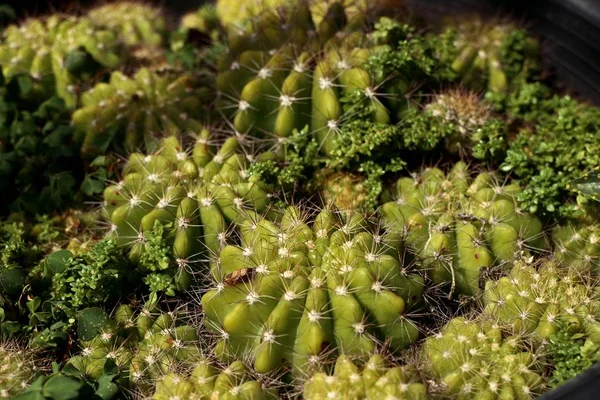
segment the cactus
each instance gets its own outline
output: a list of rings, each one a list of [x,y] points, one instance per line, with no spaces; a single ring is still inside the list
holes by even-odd
[[[491,23],[485,22],[480,19],[473,19],[459,22],[450,26],[444,34],[452,38],[454,49],[447,54],[448,58],[445,62],[449,62],[452,68],[458,76],[465,83],[476,88],[485,88],[493,92],[504,92],[511,83],[520,79],[527,80],[539,70],[539,45],[535,39],[528,36],[525,31],[509,23]]]
[[[229,35],[229,51],[218,65],[217,87],[220,92],[220,107],[230,116],[237,131],[284,142],[295,132],[308,126],[319,142],[323,154],[331,157],[336,150],[335,141],[344,125],[357,118],[374,123],[388,125],[398,120],[406,106],[405,96],[412,80],[421,79],[426,67],[433,71],[430,43],[412,39],[414,32],[409,28],[384,17],[379,21],[372,35],[366,35],[361,21],[350,20],[340,2],[333,2],[321,22],[317,24],[312,19],[306,4],[302,3],[282,17],[267,13],[261,15],[254,34]],[[395,52],[407,53],[402,60],[391,60]]]
[[[99,6],[90,10],[86,15],[94,25],[105,27],[116,33],[120,39],[128,46],[142,45],[143,46],[162,46],[167,30],[166,23],[159,9],[151,7],[152,6],[139,2],[121,1],[116,3]]]
[[[321,180],[320,190],[325,204],[341,211],[347,211],[351,212],[363,208],[368,197],[368,193],[363,178],[357,175],[340,172],[328,174]]]
[[[458,317],[451,320],[436,334],[427,338],[423,347],[423,353],[430,371],[444,396],[461,399],[473,398],[498,399],[530,399],[541,393],[544,387],[541,362],[535,354],[527,350],[526,344],[520,336],[503,337],[500,328],[488,320],[468,320],[462,317]]]
[[[478,159],[492,161],[504,155],[507,145],[506,128],[503,122],[492,115],[491,107],[483,102],[476,93],[457,89],[442,92],[434,96],[431,101],[425,105],[423,113],[415,109],[411,111],[404,123],[408,131],[404,133],[405,137],[411,137],[415,144],[436,132],[438,137],[438,141],[443,143],[446,151],[453,154],[458,154],[463,158],[472,157]],[[434,139],[426,145],[432,148],[438,144]]]
[[[493,267],[501,267],[512,260],[531,255],[531,250],[546,248],[546,244],[542,235],[542,223],[538,218],[519,209],[513,197],[521,191],[516,183],[503,185],[493,173],[483,171],[473,181],[469,177],[469,172],[465,163],[459,161],[446,176],[439,168],[428,168],[415,178],[400,178],[396,184],[396,201],[389,201],[382,206],[381,211],[384,222],[389,229],[401,233],[407,246],[423,269],[427,271],[434,282],[450,286],[450,292],[473,296],[480,292],[480,281]]]
[[[240,213],[247,208],[262,212],[268,207],[271,195],[268,187],[257,181],[249,181],[246,172],[249,162],[236,137],[231,137],[217,150],[208,130],[203,129],[197,138],[193,148],[188,151],[178,138],[172,137],[164,139],[156,153],[147,155],[133,153],[124,169],[125,175],[121,182],[107,187],[104,192],[104,213],[111,221],[111,235],[121,244],[130,248],[129,257],[132,262],[150,271],[173,275],[178,291],[189,287],[192,273],[205,250],[217,253],[227,235],[228,223],[235,221]]]
[[[193,363],[200,355],[197,345],[198,335],[195,328],[185,323],[180,312],[162,312],[157,308],[158,298],[153,295],[136,314],[130,305],[122,304],[117,307],[112,318],[100,327],[97,335],[80,334],[80,342],[81,352],[68,360],[67,365],[71,365],[92,379],[97,379],[103,374],[104,366],[108,359],[113,360],[123,374],[122,385],[142,391],[152,391],[157,379],[181,366]]]
[[[151,146],[156,140],[156,136],[173,135],[182,135],[189,132],[197,132],[201,129],[202,108],[210,95],[208,88],[195,86],[195,78],[186,74],[175,76],[168,75],[164,76],[142,67],[133,77],[128,77],[119,72],[113,72],[109,83],[100,83],[82,95],[81,107],[73,113],[72,121],[79,133],[82,143],[82,152],[86,155],[96,155],[105,151],[109,146],[122,143],[129,151]]]
[[[311,228],[298,207],[288,207],[277,224],[251,213],[241,224],[240,245],[226,245],[211,266],[213,287],[201,297],[205,316],[204,326],[219,337],[215,352],[223,360],[248,358],[259,373],[266,373],[282,367],[292,367],[295,374],[308,373],[333,354],[338,353],[364,357],[375,351],[383,340],[395,351],[417,340],[419,332],[414,323],[410,321],[408,312],[418,306],[423,288],[423,278],[403,268],[394,241],[371,231],[364,217],[355,214],[342,223],[334,213],[324,210],[317,215]]]
[[[322,372],[316,373],[304,384],[303,398],[307,400],[336,399],[359,400],[373,400],[383,398],[389,399],[418,400],[424,400],[429,398],[426,386],[421,380],[414,366],[396,366],[390,367],[385,359],[380,355],[373,355],[361,370],[348,356],[342,355],[336,360],[333,376]]]
[[[600,307],[593,281],[590,281],[589,272],[576,265],[559,266],[554,259],[541,260],[539,267],[520,262],[515,263],[509,275],[498,280],[487,282],[484,296],[485,314],[502,326],[508,326],[517,335],[528,336],[538,343],[542,343],[559,330],[559,324],[564,323],[572,333],[583,333],[595,343],[600,343],[600,325],[599,318]]]
[[[558,262],[570,265],[577,264],[584,270],[590,268],[596,275],[600,274],[600,227],[596,224],[590,224],[579,222],[570,221],[556,226],[552,228],[552,240],[554,247],[554,256]]]
[[[196,364],[190,376],[186,377],[176,373],[169,373],[160,381],[156,385],[156,390],[152,396],[152,400],[170,400],[174,398],[198,400],[222,399],[229,400],[274,400],[280,398],[276,389],[266,387],[251,376],[242,362],[236,361],[222,368],[217,364],[213,363],[207,358],[201,358]]]
[[[0,365],[0,399],[8,399],[12,398],[29,386],[34,379],[37,373],[32,352],[20,348],[17,344],[10,342],[2,341],[0,344],[0,356],[2,360],[2,365]]]
[[[72,109],[77,103],[77,88],[78,78],[89,79],[100,69],[113,69],[119,65],[120,57],[117,38],[112,32],[95,26],[89,19],[66,16],[53,15],[46,18],[29,20],[20,26],[12,25],[5,29],[0,47],[0,63],[4,77],[9,80],[23,74],[32,77],[34,90],[31,97],[49,97],[55,93],[64,100],[67,107]]]

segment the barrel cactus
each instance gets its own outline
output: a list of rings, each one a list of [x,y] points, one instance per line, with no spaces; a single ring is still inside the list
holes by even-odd
[[[109,236],[130,249],[129,259],[143,269],[172,276],[179,291],[189,287],[192,274],[204,254],[218,252],[227,237],[229,226],[246,208],[264,212],[270,202],[271,194],[269,188],[260,182],[249,181],[246,170],[250,162],[236,137],[229,137],[219,149],[207,129],[203,128],[190,149],[174,136],[164,139],[155,153],[149,154],[133,153],[124,168],[125,176],[121,182],[107,187],[104,192],[104,214],[109,218],[111,225]]]
[[[486,283],[484,300],[486,314],[502,326],[507,326],[518,335],[529,336],[538,343],[542,343],[559,330],[559,324],[565,324],[572,333],[582,333],[596,343],[600,340],[600,306],[595,288],[590,283],[589,273],[576,266],[560,265],[553,259],[541,261],[539,266],[519,262],[515,264],[509,275],[498,280]]]
[[[68,108],[77,106],[79,78],[90,79],[101,69],[111,70],[118,66],[121,61],[117,38],[113,32],[95,26],[88,18],[68,16],[53,15],[45,18],[27,20],[21,26],[11,25],[3,31],[3,39],[0,45],[0,63],[4,77],[9,80],[21,75],[31,76],[35,95],[46,97],[56,94],[64,100]]]
[[[390,366],[382,355],[373,355],[361,369],[347,356],[342,355],[336,361],[333,374],[329,375],[323,372],[317,372],[304,383],[303,398],[307,400],[336,399],[361,400],[366,399],[371,400],[383,398],[387,399],[424,400],[429,398],[426,387],[414,366]]]
[[[167,30],[166,22],[162,14],[160,9],[151,6],[140,2],[120,1],[115,3],[102,5],[89,10],[87,16],[95,25],[105,27],[115,33],[128,46],[142,45],[143,46],[162,46]]]
[[[156,141],[156,136],[181,135],[191,132],[198,132],[203,125],[198,120],[203,118],[202,111],[210,93],[206,87],[197,87],[195,78],[187,74],[173,75],[168,73],[164,75],[146,68],[140,68],[132,78],[117,71],[111,74],[110,82],[98,84],[82,95],[81,106],[73,113],[72,121],[79,133],[82,143],[82,152],[87,155],[96,155],[105,151],[111,144],[124,143],[125,148],[131,151],[150,146]]]
[[[205,317],[204,326],[219,337],[215,352],[220,359],[229,360],[242,357],[250,359],[259,374],[290,366],[295,374],[308,373],[334,353],[366,357],[385,342],[395,351],[417,340],[419,330],[410,319],[410,311],[418,306],[423,288],[423,278],[403,268],[395,241],[369,229],[367,220],[356,214],[343,221],[329,210],[319,212],[311,226],[297,207],[287,207],[279,224],[251,214],[240,226],[240,245],[226,245],[211,265],[212,288],[201,297]]]
[[[531,399],[543,392],[542,364],[540,359],[528,349],[521,336],[503,337],[501,329],[490,320],[469,320],[462,317],[451,319],[437,334],[426,339],[423,349],[427,367],[434,378],[439,390],[445,397],[462,399],[473,398],[498,399]]]
[[[451,25],[444,34],[451,38],[453,43],[453,48],[445,55],[452,68],[465,84],[480,88],[484,88],[494,92],[506,91],[511,83],[520,79],[528,79],[539,70],[539,43],[533,38],[528,36],[527,32],[508,22],[492,23],[478,19],[463,20]]]
[[[157,379],[161,378],[168,372],[195,362],[200,355],[198,344],[199,337],[194,327],[186,324],[181,312],[163,312],[158,309],[158,297],[152,296],[137,313],[131,306],[124,304],[117,307],[112,318],[99,328],[98,334],[94,336],[80,335],[80,353],[70,358],[67,363],[78,369],[91,379],[98,379],[102,375],[105,364],[110,358],[124,375],[122,385],[142,391],[152,391]]]
[[[277,390],[269,387],[254,379],[242,362],[236,361],[223,367],[216,363],[211,362],[208,358],[201,358],[196,364],[190,376],[186,377],[176,373],[170,373],[157,383],[152,400],[171,400],[175,398],[181,399],[204,400],[216,399],[235,400],[255,400],[259,399],[274,400],[279,398]]]
[[[594,223],[589,223],[570,221],[569,222],[557,225],[552,230],[552,242],[554,246],[554,255],[557,260],[562,263],[573,264],[579,264],[583,269],[590,268],[597,276],[600,272],[600,227]]]
[[[385,203],[380,211],[387,227],[402,234],[409,250],[413,253],[418,263],[436,283],[450,286],[451,292],[472,296],[480,292],[480,280],[495,268],[505,265],[513,260],[528,256],[535,250],[545,248],[546,244],[542,232],[542,223],[537,217],[519,209],[514,198],[520,191],[518,184],[504,184],[491,172],[481,172],[472,181],[466,163],[456,163],[447,175],[437,168],[428,168],[414,178],[400,178],[396,184],[396,200]]]

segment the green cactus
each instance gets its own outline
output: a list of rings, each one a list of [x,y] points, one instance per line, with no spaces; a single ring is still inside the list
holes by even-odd
[[[156,380],[179,367],[195,362],[200,355],[197,343],[199,338],[195,328],[186,324],[180,312],[161,312],[158,308],[158,297],[152,296],[137,313],[130,305],[122,304],[117,307],[112,318],[99,328],[98,334],[94,336],[80,334],[80,342],[81,352],[68,360],[66,364],[73,366],[90,378],[97,379],[103,374],[104,366],[108,359],[113,360],[123,374],[122,385],[142,391],[153,391]]]
[[[14,343],[2,341],[0,343],[0,356],[2,360],[0,367],[0,399],[8,399],[12,398],[28,387],[34,379],[38,373],[34,361],[33,352],[22,349]]]
[[[336,149],[335,140],[345,124],[358,117],[370,122],[387,125],[397,121],[406,107],[405,95],[412,80],[421,79],[425,68],[429,68],[434,60],[427,43],[414,39],[413,31],[408,27],[384,18],[379,21],[371,37],[364,32],[362,23],[348,18],[340,2],[332,2],[321,23],[315,23],[305,1],[282,17],[269,13],[261,14],[256,24],[256,32],[228,36],[229,51],[218,65],[217,87],[220,93],[220,107],[230,116],[237,131],[284,142],[295,132],[307,126],[318,139],[323,155],[332,156]],[[403,53],[401,60],[390,60],[394,52]]]
[[[33,81],[32,99],[37,96],[46,97],[56,94],[63,99],[68,108],[74,108],[78,102],[77,89],[78,79],[91,79],[98,69],[113,69],[120,64],[120,56],[117,38],[112,32],[95,26],[88,18],[53,15],[46,18],[29,20],[20,26],[12,25],[4,30],[2,43],[0,45],[0,63],[4,77],[8,80],[24,75],[31,77]]]
[[[181,135],[191,132],[198,132],[203,125],[197,119],[202,117],[202,108],[210,94],[208,88],[195,86],[195,78],[189,75],[165,76],[142,67],[133,77],[128,77],[119,72],[113,72],[109,83],[100,83],[82,95],[82,106],[73,113],[72,120],[79,133],[82,143],[82,152],[89,156],[104,152],[112,144],[123,143],[126,149],[135,150],[145,147],[149,147],[156,142],[156,136]]]
[[[600,227],[596,224],[570,221],[566,223],[557,225],[552,230],[552,241],[554,248],[554,257],[561,263],[565,263],[568,265],[578,264],[583,270],[590,268],[596,275],[600,274]]]
[[[322,372],[315,373],[304,385],[303,398],[307,400],[337,399],[356,400],[373,400],[383,398],[389,399],[416,400],[424,400],[430,398],[427,392],[427,388],[420,378],[414,366],[389,366],[387,361],[380,355],[373,355],[361,370],[348,356],[342,355],[336,361],[332,376]]]
[[[231,137],[217,150],[208,130],[203,129],[196,139],[193,147],[188,150],[176,137],[165,138],[156,153],[147,155],[136,153],[132,154],[124,170],[125,176],[121,182],[107,187],[104,192],[104,211],[112,226],[109,236],[115,238],[120,244],[130,248],[129,257],[132,262],[149,271],[173,275],[178,291],[189,287],[196,264],[205,252],[218,253],[227,235],[229,223],[234,222],[242,210],[249,209],[261,212],[267,209],[271,196],[269,188],[258,181],[249,180],[246,171],[250,161],[245,155],[237,138]]]
[[[295,374],[308,373],[334,353],[367,357],[384,341],[395,351],[415,341],[419,334],[418,328],[410,321],[408,312],[418,306],[423,288],[423,278],[403,268],[393,239],[371,232],[364,217],[355,214],[342,223],[334,213],[324,210],[317,215],[311,228],[297,207],[287,207],[278,224],[251,214],[241,225],[240,245],[226,245],[211,266],[213,286],[201,299],[205,315],[204,326],[219,336],[215,351],[218,357],[225,360],[248,358],[260,374],[291,366]]]
[[[540,267],[520,262],[515,263],[509,275],[498,280],[487,282],[484,296],[485,314],[502,326],[507,326],[517,335],[531,337],[536,343],[542,343],[558,331],[561,323],[567,325],[571,333],[583,333],[595,343],[600,343],[600,305],[594,285],[590,284],[589,273],[578,266],[558,266],[555,260],[542,260]]]
[[[478,19],[464,20],[450,26],[444,35],[452,39],[453,49],[442,57],[443,61],[449,63],[459,78],[466,84],[478,89],[487,89],[493,92],[504,92],[512,82],[529,79],[539,71],[539,44],[523,30],[510,23],[504,23],[497,21],[491,23]]]
[[[160,10],[149,5],[141,2],[120,1],[120,2],[99,6],[92,9],[86,15],[94,25],[105,27],[113,32],[128,46],[142,45],[143,46],[161,46],[166,35],[167,27],[166,22]]]
[[[504,185],[493,173],[483,172],[471,181],[466,163],[458,162],[447,175],[437,168],[428,168],[415,178],[400,178],[396,184],[396,201],[389,201],[382,206],[381,211],[385,225],[391,230],[402,234],[403,239],[421,267],[428,272],[433,282],[450,286],[450,292],[473,296],[480,292],[480,281],[491,268],[501,267],[515,259],[529,256],[533,250],[546,248],[546,244],[542,235],[542,223],[537,217],[520,210],[516,204],[514,196],[521,190],[516,183]]]
[[[467,399],[471,398],[492,399],[530,399],[543,392],[544,384],[542,376],[542,363],[534,353],[529,352],[521,336],[503,337],[500,328],[489,320],[468,320],[462,317],[451,319],[437,334],[427,338],[422,349],[429,371],[433,376],[440,392],[447,398]]]
[[[221,367],[206,358],[201,358],[196,364],[190,376],[186,377],[176,373],[169,373],[160,381],[156,385],[156,390],[152,396],[152,400],[171,400],[175,398],[183,399],[200,400],[220,399],[229,400],[274,400],[279,398],[277,390],[266,387],[252,377],[242,362],[236,361],[227,366]]]

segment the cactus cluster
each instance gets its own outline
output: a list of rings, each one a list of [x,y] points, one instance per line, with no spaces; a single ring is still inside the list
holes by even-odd
[[[2,44],[0,44],[0,63],[4,77],[8,80],[24,75],[32,78],[35,95],[48,97],[55,93],[64,100],[68,108],[76,107],[78,96],[78,78],[89,80],[100,69],[114,69],[120,62],[120,56],[117,36],[109,30],[97,27],[88,19],[69,16],[52,15],[46,18],[28,20],[20,26],[12,25],[4,29]]]
[[[211,362],[209,358],[202,357],[196,363],[189,377],[174,373],[169,373],[156,384],[156,390],[152,396],[152,400],[170,400],[174,398],[198,400],[222,399],[229,400],[273,400],[278,399],[278,391],[273,388],[269,388],[252,377],[242,362],[236,361],[221,368],[217,363]]]
[[[142,68],[131,78],[117,71],[112,73],[109,83],[100,83],[82,95],[81,106],[73,114],[72,120],[81,137],[83,154],[96,155],[102,153],[113,143],[123,143],[125,148],[131,151],[151,145],[157,137],[169,135],[182,135],[192,132],[198,132],[202,126],[202,118],[203,102],[209,95],[207,88],[195,86],[195,78],[189,75],[173,75],[168,73],[164,75],[157,71]]]
[[[225,360],[249,358],[258,372],[266,373],[284,366],[292,369],[295,374],[306,373],[334,354],[339,353],[364,357],[384,343],[395,350],[408,346],[418,338],[419,330],[410,317],[409,311],[418,307],[423,287],[422,277],[403,268],[394,240],[369,229],[368,222],[358,214],[345,219],[327,210],[321,211],[310,225],[296,206],[285,209],[279,224],[251,214],[241,223],[240,244],[224,246],[211,266],[212,288],[201,298],[205,317],[204,325],[219,338],[215,350],[217,356]]]
[[[403,18],[396,0],[219,1],[171,22],[158,7],[127,1],[104,4],[80,13],[41,16],[3,29],[0,45],[0,313],[0,397],[20,399],[97,399],[152,398],[157,400],[216,399],[531,399],[577,375],[600,359],[599,254],[597,150],[600,131],[600,109],[554,92],[541,82],[538,42],[509,21],[472,19],[434,29]],[[12,14],[0,5],[0,26]],[[10,343],[24,343],[22,352]]]
[[[539,69],[539,45],[536,40],[528,36],[526,32],[509,23],[491,24],[478,18],[468,21],[461,21],[444,33],[453,41],[454,49],[447,55],[453,69],[460,78],[466,84],[496,92],[504,92],[514,80],[527,79]]]
[[[111,223],[110,236],[130,248],[129,257],[131,261],[153,271],[173,275],[177,289],[183,290],[189,287],[192,274],[205,253],[218,251],[227,237],[228,224],[236,220],[245,209],[252,209],[262,213],[270,202],[271,194],[269,188],[258,181],[249,181],[247,171],[249,160],[236,137],[230,137],[218,148],[208,129],[203,129],[189,148],[173,136],[163,140],[155,153],[146,155],[139,153],[132,154],[124,169],[125,175],[122,181],[105,189],[103,211]]]
[[[86,15],[95,25],[104,27],[115,33],[119,39],[128,46],[144,45],[151,46],[160,46],[164,42],[167,31],[167,25],[160,9],[138,2],[123,1],[112,4],[107,4],[91,9]]]
[[[514,196],[521,190],[517,183],[506,184],[492,172],[481,172],[473,179],[469,178],[470,172],[465,163],[459,162],[446,174],[438,168],[428,168],[414,178],[400,178],[396,184],[395,201],[390,201],[382,205],[381,212],[384,222],[389,229],[399,233],[419,264],[435,283],[450,286],[451,292],[472,296],[480,292],[481,280],[496,268],[500,268],[514,260],[530,256],[537,249],[544,249],[546,245],[542,232],[542,222],[535,216],[519,209]]]
[[[148,300],[138,312],[127,304],[118,306],[113,317],[99,327],[97,335],[90,337],[89,333],[82,333],[79,345],[81,351],[69,359],[67,364],[76,368],[92,379],[98,379],[103,373],[104,367],[108,360],[112,360],[122,373],[123,384],[140,390],[153,391],[155,382],[169,372],[198,359],[200,355],[197,343],[199,338],[196,329],[186,323],[178,312],[161,312],[158,306],[158,299],[155,297]]]
[[[519,336],[528,337],[537,342],[543,342],[558,331],[560,323],[565,324],[572,333],[583,333],[593,341],[598,342],[600,338],[600,321],[597,321],[600,309],[593,280],[589,279],[589,274],[578,265],[561,266],[552,260],[542,262],[539,268],[517,261],[508,275],[497,280],[487,282],[484,297],[485,308],[484,313],[492,318],[501,326],[507,326]]]
[[[427,361],[428,368],[435,379],[439,391],[449,398],[465,399],[470,398],[503,399],[530,399],[542,392],[544,385],[542,374],[542,361],[535,354],[528,350],[526,343],[518,336],[503,337],[502,329],[489,320],[472,320],[458,317],[451,320],[436,334],[427,338],[423,347],[423,354]]]
[[[371,400],[378,399],[382,396],[387,399],[393,398],[407,400],[424,400],[428,398],[427,388],[414,367],[409,365],[401,366],[390,366],[386,359],[380,355],[374,355],[360,368],[347,356],[343,355],[337,358],[332,375],[321,372],[316,373],[304,384],[303,398],[307,400],[336,399],[361,400],[366,399]]]

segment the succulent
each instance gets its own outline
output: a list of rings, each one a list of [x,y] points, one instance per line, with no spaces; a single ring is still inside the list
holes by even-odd
[[[252,377],[242,362],[236,361],[226,366],[222,367],[206,358],[201,358],[197,362],[189,378],[176,373],[169,373],[156,384],[156,390],[152,396],[152,400],[171,400],[175,398],[197,400],[223,399],[228,400],[268,400],[279,399],[277,389],[267,388]]]
[[[83,330],[80,322],[79,331],[81,352],[71,357],[67,363],[81,371],[90,379],[98,379],[103,373],[107,360],[113,361],[126,378],[120,384],[143,391],[151,391],[156,381],[170,371],[194,362],[200,355],[197,345],[198,337],[196,329],[186,323],[180,312],[161,312],[158,308],[158,297],[152,296],[137,313],[127,304],[119,304],[112,317],[92,330]]]
[[[0,341],[0,356],[2,359],[2,365],[0,365],[0,399],[8,399],[12,398],[29,386],[36,376],[38,372],[35,365],[32,352],[21,348],[15,343],[4,341]]]
[[[32,98],[41,97],[48,97],[55,94],[64,100],[67,107],[72,109],[77,103],[77,85],[80,78],[89,80],[101,69],[113,69],[119,65],[120,57],[117,38],[112,31],[96,27],[88,18],[80,17],[53,15],[46,18],[28,20],[19,26],[11,25],[4,30],[2,43],[0,47],[0,63],[5,79],[10,80],[21,75],[30,76],[33,80]]]
[[[333,373],[329,375],[323,372],[319,372],[310,377],[304,385],[303,398],[307,400],[336,399],[359,400],[365,399],[370,400],[384,398],[388,399],[417,400],[424,400],[429,398],[426,385],[421,380],[414,366],[390,366],[381,355],[373,355],[361,369],[347,356],[341,355],[336,361]]]
[[[452,50],[445,54],[442,60],[449,63],[458,76],[465,84],[478,88],[485,88],[494,92],[504,92],[512,82],[529,79],[539,71],[539,43],[523,30],[510,23],[491,23],[478,19],[463,20],[456,24],[452,24],[444,34],[451,39],[453,46]]]
[[[577,265],[584,270],[591,268],[596,275],[600,274],[600,228],[596,223],[590,224],[581,222],[569,221],[552,227],[552,240],[554,248],[554,257],[561,263],[568,265]]]
[[[117,71],[112,73],[109,83],[100,83],[82,95],[81,107],[73,113],[72,120],[82,142],[82,152],[89,156],[104,152],[110,146],[122,143],[128,151],[151,147],[157,136],[180,135],[199,131],[203,124],[196,119],[202,118],[202,108],[209,95],[208,88],[195,86],[195,78],[188,74],[176,75],[168,74],[164,75],[141,67],[133,77],[128,77]]]
[[[119,39],[123,41],[129,47],[138,45],[147,46],[160,46],[163,44],[167,29],[166,22],[160,10],[142,2],[120,1],[120,2],[101,5],[90,10],[86,15],[94,25],[104,27],[115,33]]]
[[[458,317],[451,320],[436,334],[427,338],[423,347],[423,354],[440,392],[447,397],[462,399],[471,398],[502,399],[530,399],[541,393],[544,388],[544,381],[542,377],[542,364],[536,355],[527,349],[526,343],[518,336],[503,337],[501,329],[489,320],[469,320],[462,317]]]
[[[418,327],[410,320],[409,311],[418,306],[423,288],[423,279],[403,267],[393,240],[370,230],[365,219],[356,213],[343,222],[333,213],[324,209],[317,215],[311,227],[297,207],[285,208],[279,224],[251,213],[241,224],[240,244],[224,246],[211,266],[212,288],[201,297],[205,315],[204,326],[219,337],[215,350],[217,357],[226,360],[248,358],[260,374],[291,366],[294,373],[308,373],[333,354],[338,353],[364,357],[373,352],[384,342],[394,350],[405,347],[416,340],[419,334]]]
[[[488,274],[514,260],[529,256],[535,249],[544,249],[546,245],[542,232],[542,223],[536,216],[522,211],[517,206],[515,196],[521,189],[516,183],[505,184],[491,172],[481,172],[472,181],[469,176],[470,172],[464,162],[457,162],[447,175],[438,168],[427,168],[414,178],[400,178],[396,184],[396,200],[385,203],[381,209],[384,222],[390,229],[401,234],[409,250],[435,283],[450,286],[450,292],[471,296],[480,293],[481,282]]]
[[[153,272],[156,279],[168,275],[174,278],[176,289],[183,290],[189,286],[197,263],[207,251],[217,252],[226,238],[229,223],[235,221],[244,209],[251,209],[261,212],[269,205],[271,196],[269,188],[258,181],[249,181],[246,170],[250,162],[244,153],[237,138],[231,137],[218,149],[207,130],[203,128],[192,148],[187,148],[179,139],[172,137],[164,139],[156,153],[146,155],[139,153],[133,153],[124,169],[125,175],[121,182],[107,187],[104,192],[104,212],[112,224],[109,236],[115,238],[119,244],[128,247],[130,260],[147,272]]]
[[[572,333],[583,333],[595,343],[600,343],[600,321],[598,321],[600,308],[593,280],[589,277],[589,273],[579,266],[560,265],[551,259],[541,261],[539,267],[521,262],[516,262],[508,276],[503,277],[496,281],[487,281],[484,296],[485,314],[502,326],[508,326],[517,335],[530,337],[537,342],[544,342],[553,334],[558,332],[560,323],[565,324]]]

